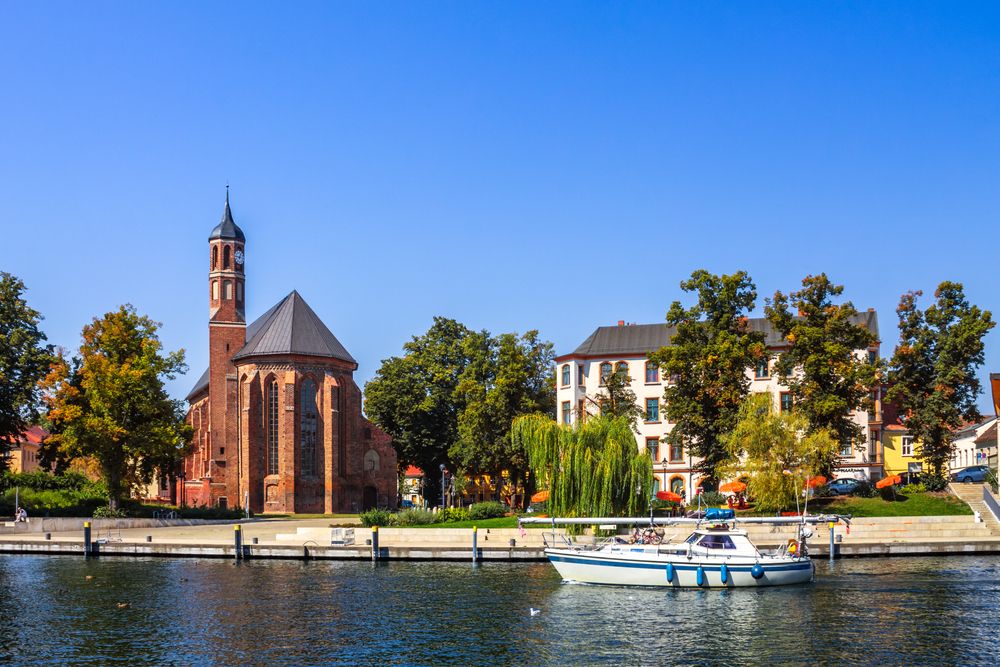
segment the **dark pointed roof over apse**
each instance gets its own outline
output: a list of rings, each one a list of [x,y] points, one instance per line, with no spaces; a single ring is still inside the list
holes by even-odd
[[[248,326],[246,331],[247,343],[233,356],[233,361],[254,356],[297,354],[324,357],[332,357],[358,366],[355,360],[309,306],[297,291],[292,292]],[[185,399],[190,400],[208,388],[210,379],[207,368]]]
[[[242,230],[236,224],[232,216],[229,199],[229,190],[227,185],[226,198],[223,214],[220,222],[212,231],[209,237],[210,241],[214,239],[234,239],[240,242],[245,242],[245,236]]]
[[[233,357],[233,361],[253,356],[297,354],[324,357],[331,357],[357,365],[356,361],[297,292],[293,291],[258,319],[247,332],[248,340],[242,349]]]

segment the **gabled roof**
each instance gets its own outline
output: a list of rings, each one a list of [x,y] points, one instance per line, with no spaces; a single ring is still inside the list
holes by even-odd
[[[210,241],[214,239],[234,239],[240,242],[245,242],[245,236],[242,230],[236,224],[233,218],[230,208],[228,186],[227,191],[224,211],[220,222],[212,231],[209,237]]]
[[[645,355],[668,345],[676,331],[675,327],[664,324],[623,325],[599,327],[567,357],[591,357],[602,356],[611,357],[631,355]],[[749,318],[748,322],[751,330],[764,333],[766,346],[777,347],[785,344],[781,334],[775,330],[767,318]],[[867,327],[877,338],[878,334],[877,313],[873,310],[858,313],[853,319],[856,324]]]
[[[295,354],[339,359],[357,366],[357,362],[347,351],[304,300],[297,291],[293,291],[246,328],[247,342],[233,357],[234,361],[256,356],[282,355]],[[188,401],[209,387],[209,370],[206,369],[187,396]]]

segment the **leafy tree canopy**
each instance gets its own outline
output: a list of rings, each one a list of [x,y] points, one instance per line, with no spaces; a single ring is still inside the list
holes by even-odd
[[[550,418],[542,415],[527,415],[514,420],[512,436],[517,446],[527,451],[532,473],[540,486],[549,491],[547,509],[552,516],[635,516],[648,510],[653,484],[652,462],[648,453],[637,449],[634,433],[626,418],[596,417],[577,422],[573,427],[558,424]]]
[[[675,424],[665,439],[689,447],[695,456],[701,457],[700,470],[714,483],[720,478],[720,468],[730,457],[721,438],[735,426],[740,405],[750,389],[747,370],[766,354],[763,335],[750,329],[747,315],[756,305],[756,289],[750,277],[742,271],[729,275],[715,275],[700,269],[680,285],[684,291],[697,294],[696,304],[685,309],[679,301],[673,303],[667,315],[667,324],[676,329],[670,344],[649,357],[670,380],[664,392],[666,417]]]
[[[771,394],[756,394],[747,397],[742,405],[735,428],[724,439],[732,461],[727,470],[729,477],[747,477],[748,493],[753,499],[758,510],[770,512],[795,506],[796,499],[808,480],[820,474],[822,466],[831,456],[835,456],[839,448],[837,441],[828,429],[808,429],[809,424],[804,414],[797,412],[776,413]]]
[[[976,371],[984,362],[984,336],[996,325],[990,313],[968,303],[961,283],[941,282],[935,293],[935,302],[922,311],[916,305],[921,292],[910,292],[903,295],[897,308],[900,338],[891,361],[890,387],[887,398],[898,405],[908,431],[921,443],[920,456],[934,474],[940,476],[953,451],[953,431],[965,421],[978,421],[980,416],[976,403],[981,387]]]
[[[764,309],[772,324],[789,346],[778,358],[776,369],[782,383],[789,387],[797,411],[806,417],[810,430],[828,429],[840,442],[860,443],[864,441],[864,429],[852,419],[851,412],[869,408],[871,393],[877,382],[878,366],[868,361],[866,350],[877,343],[876,335],[858,322],[858,312],[850,301],[835,304],[832,300],[842,294],[844,286],[834,285],[825,274],[806,277],[802,282],[802,289],[787,296],[778,290]],[[836,451],[820,466],[825,475],[830,473],[837,459]]]
[[[0,272],[0,472],[6,465],[6,455],[11,444],[30,426],[37,421],[41,390],[39,384],[48,371],[52,358],[52,346],[42,345],[46,338],[39,328],[40,314],[29,306],[23,297],[25,287],[22,281],[8,273]]]
[[[92,457],[99,463],[113,509],[139,485],[150,482],[153,475],[172,472],[187,450],[193,434],[190,426],[185,423],[182,403],[169,398],[163,383],[186,371],[183,350],[164,354],[157,333],[159,325],[127,304],[84,327],[79,356],[71,361],[59,359],[46,379],[48,419],[53,428],[50,445],[64,458]]]
[[[644,410],[638,403],[636,395],[630,388],[632,380],[624,366],[620,366],[603,379],[603,387],[599,390],[596,400],[601,415],[611,418],[623,418],[635,432],[639,432],[636,423],[644,416]]]

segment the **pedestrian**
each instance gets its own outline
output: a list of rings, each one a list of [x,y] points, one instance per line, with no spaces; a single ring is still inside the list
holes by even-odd
[[[20,506],[16,508],[15,515],[15,522],[27,522],[27,513],[25,509]]]

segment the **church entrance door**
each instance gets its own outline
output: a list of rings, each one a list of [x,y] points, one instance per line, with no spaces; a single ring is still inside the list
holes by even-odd
[[[363,510],[367,510],[376,508],[378,504],[378,492],[376,487],[372,486],[365,486],[363,490]]]

